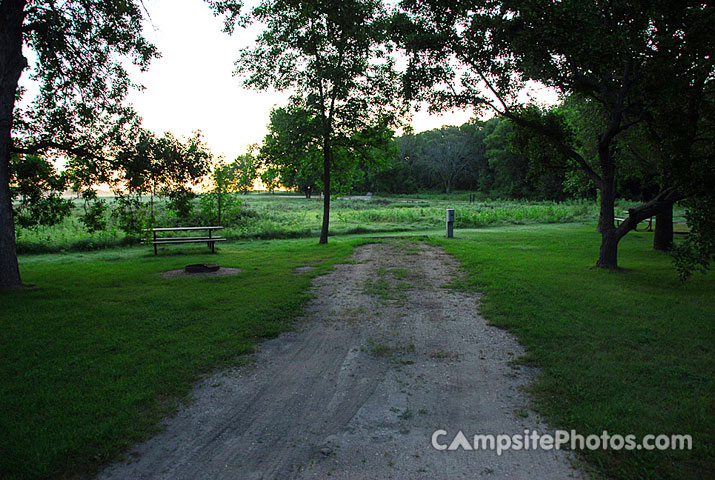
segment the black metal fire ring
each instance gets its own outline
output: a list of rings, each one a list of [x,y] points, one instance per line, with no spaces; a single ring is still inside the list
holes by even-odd
[[[220,266],[216,264],[193,264],[185,266],[184,271],[187,273],[204,273],[215,272],[219,270]]]

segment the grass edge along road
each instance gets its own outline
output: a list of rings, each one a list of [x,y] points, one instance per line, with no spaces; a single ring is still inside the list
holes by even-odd
[[[652,233],[631,232],[620,244],[621,273],[589,268],[596,261],[599,242],[592,226],[552,225],[541,228],[491,230],[475,233],[458,233],[456,240],[432,239],[459,260],[468,275],[454,286],[483,292],[481,312],[493,325],[510,329],[527,349],[527,357],[515,360],[515,364],[533,362],[542,368],[542,374],[529,389],[538,411],[544,414],[555,428],[573,430],[583,435],[607,431],[612,434],[635,434],[639,440],[646,434],[692,434],[693,451],[585,451],[586,458],[604,474],[628,479],[673,478],[709,478],[715,468],[715,425],[713,421],[715,354],[715,276],[699,274],[683,285],[678,279],[669,255],[652,250]]]
[[[205,246],[169,249],[156,258],[148,247],[107,250],[83,254],[24,256],[19,259],[24,281],[36,286],[13,292],[0,292],[3,334],[0,338],[0,430],[0,478],[72,478],[79,473],[90,474],[133,444],[156,433],[160,420],[173,412],[201,374],[242,361],[238,355],[251,352],[262,338],[274,336],[290,328],[292,319],[306,302],[312,277],[326,272],[334,263],[346,260],[360,240],[335,240],[325,247],[312,240],[232,243],[221,247],[217,255],[209,255]],[[235,276],[200,278],[162,278],[160,272],[182,268],[185,264],[210,262],[243,270]],[[303,265],[315,266],[315,271],[296,274],[294,268]]]

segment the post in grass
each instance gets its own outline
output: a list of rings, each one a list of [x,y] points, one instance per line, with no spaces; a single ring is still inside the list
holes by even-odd
[[[453,238],[454,223],[455,215],[455,209],[446,209],[446,238]]]

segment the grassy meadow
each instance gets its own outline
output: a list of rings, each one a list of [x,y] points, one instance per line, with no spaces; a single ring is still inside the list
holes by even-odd
[[[598,218],[595,204],[586,201],[552,202],[507,201],[485,199],[470,204],[468,192],[457,192],[452,194],[405,195],[386,197],[375,196],[371,199],[335,196],[331,204],[331,233],[335,235],[426,230],[443,227],[446,208],[457,208],[456,228],[472,228],[509,224],[558,223],[588,220]],[[304,238],[318,235],[321,227],[323,205],[319,198],[307,199],[293,192],[240,195],[236,197],[239,204],[225,216],[221,235],[233,240]],[[71,215],[58,225],[33,229],[20,229],[17,240],[18,251],[22,253],[47,253],[74,250],[87,250],[135,244],[139,241],[125,235],[110,218],[107,229],[89,234],[79,220],[81,209],[78,205]],[[215,213],[202,209],[201,199],[195,199],[192,218],[180,221],[167,211],[165,202],[156,202],[156,226],[195,225],[217,224]]]
[[[597,209],[589,203],[468,202],[468,194],[336,200],[332,215],[334,236],[327,246],[318,246],[316,238],[262,240],[316,235],[323,205],[318,201],[267,194],[245,196],[246,222],[224,230],[231,240],[217,247],[217,255],[210,255],[205,245],[165,247],[157,257],[149,246],[118,246],[130,242],[113,226],[95,238],[84,233],[75,216],[51,230],[23,231],[18,242],[24,253],[19,258],[24,281],[34,286],[14,292],[0,292],[0,320],[5,331],[0,340],[0,409],[8,414],[0,416],[0,478],[55,478],[89,474],[159,428],[159,420],[174,411],[203,373],[238,362],[262,340],[287,330],[307,299],[311,278],[346,260],[357,245],[368,240],[354,232],[397,232],[401,235],[425,235],[460,261],[466,274],[453,287],[483,292],[481,313],[493,324],[511,330],[527,348],[528,355],[514,363],[539,365],[543,373],[530,389],[538,411],[547,417],[553,426],[583,433],[657,434],[681,433],[694,435],[693,451],[586,451],[585,456],[603,476],[632,479],[708,478],[715,467],[715,380],[715,276],[696,275],[686,283],[679,283],[669,255],[652,251],[652,233],[632,232],[620,244],[621,273],[593,269],[600,239],[594,231]],[[242,269],[238,275],[212,278],[163,278],[159,273],[202,261]],[[456,239],[443,239],[444,209],[457,208]],[[308,273],[294,273],[295,267],[309,264],[318,268]]]

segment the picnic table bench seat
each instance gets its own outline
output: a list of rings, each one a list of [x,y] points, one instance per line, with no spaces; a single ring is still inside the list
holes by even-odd
[[[226,238],[213,236],[213,232],[225,228],[222,226],[193,226],[191,227],[162,227],[149,229],[145,229],[146,232],[152,232],[153,238],[150,242],[153,246],[155,255],[158,254],[158,245],[182,244],[191,243],[206,243],[210,248],[212,253],[215,253],[215,242],[226,241]],[[195,232],[198,231],[208,231],[208,236],[187,236],[161,237],[157,236],[158,233],[167,232]]]

